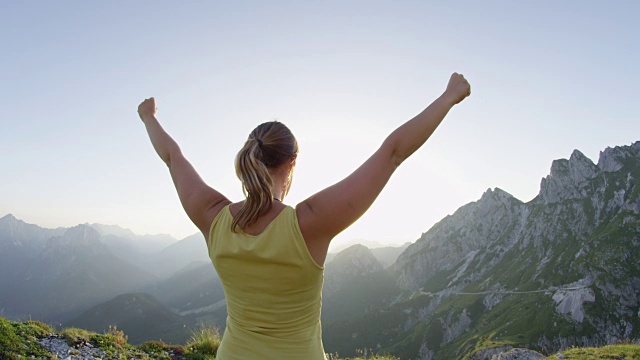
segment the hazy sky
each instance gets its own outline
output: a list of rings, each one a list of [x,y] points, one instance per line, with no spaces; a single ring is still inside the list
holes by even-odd
[[[179,1],[0,1],[0,216],[10,212],[20,219],[46,227],[69,226],[87,222],[121,225],[138,233],[169,233],[180,239],[197,231],[182,211],[167,170],[153,150],[135,110],[143,98],[156,96],[160,121],[208,183],[236,202],[243,196],[233,168],[233,158],[251,130],[261,122],[277,119],[291,127],[301,147],[292,190],[286,202],[293,205],[348,175],[374,151],[392,130],[422,110],[443,91],[452,71],[463,73],[472,84],[472,96],[452,111],[427,144],[401,166],[367,214],[334,241],[340,243],[360,239],[397,243],[415,240],[433,224],[466,203],[477,200],[487,188],[498,187],[527,202],[535,196],[554,159],[567,158],[576,147],[595,162],[606,146],[627,145],[640,139],[639,103],[640,59],[640,1],[461,1],[453,3],[441,1]]]

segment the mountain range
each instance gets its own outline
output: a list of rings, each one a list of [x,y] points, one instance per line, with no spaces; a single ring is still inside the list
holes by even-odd
[[[526,204],[499,188],[487,190],[481,197],[442,219],[412,243],[382,251],[355,244],[328,258],[323,291],[323,339],[327,352],[351,357],[356,349],[371,349],[409,359],[483,359],[519,346],[549,354],[571,346],[601,345],[640,338],[640,227],[640,141],[631,145],[608,148],[601,152],[596,164],[576,149],[568,159],[553,160],[550,174],[542,179],[538,195]],[[181,342],[179,326],[185,329],[207,322],[223,326],[226,313],[222,288],[207,255],[201,234],[147,254],[134,247],[125,255],[112,247],[128,235],[117,229],[83,224],[70,229],[42,229],[8,216],[0,219],[0,286],[0,315],[13,318],[35,315],[41,319],[97,329],[117,320],[120,328],[129,326],[137,341],[144,341],[145,333],[127,325],[126,319],[142,319],[141,314],[165,319],[164,336]]]
[[[127,331],[132,341],[153,340],[160,334],[165,341],[181,342],[190,334],[189,330],[203,323],[212,323],[223,328],[226,320],[226,306],[222,286],[209,259],[203,235],[196,234],[178,241],[167,235],[139,236],[122,227],[97,224],[83,224],[70,228],[47,229],[26,223],[10,214],[0,218],[0,315],[12,319],[37,319],[60,326],[82,326],[95,331],[105,331],[108,323]],[[143,326],[134,326],[124,318],[139,319],[142,313],[147,320],[169,312],[176,316],[161,316],[169,323],[160,331],[150,330],[152,323],[142,333]],[[376,249],[380,260],[389,266],[408,244],[401,246]],[[121,313],[113,312],[119,308]]]
[[[341,343],[336,349],[341,355],[354,348],[382,349],[403,358],[446,359],[466,357],[483,358],[512,347],[525,347],[548,353],[571,346],[601,345],[640,338],[640,196],[640,141],[632,145],[604,149],[596,165],[576,149],[569,158],[553,161],[550,175],[542,179],[539,194],[526,204],[500,189],[487,190],[478,201],[467,204],[436,224],[403,252],[389,271],[400,290],[386,298],[390,305],[371,310],[362,315],[337,320],[328,325],[326,344]],[[354,339],[342,345],[344,338]]]

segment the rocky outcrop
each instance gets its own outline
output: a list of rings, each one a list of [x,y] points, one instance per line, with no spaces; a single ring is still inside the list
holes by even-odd
[[[578,289],[564,290],[559,290],[554,294],[552,298],[557,304],[556,311],[561,314],[570,315],[571,319],[579,323],[583,322],[585,314],[584,305],[585,302],[595,302],[595,296],[594,291],[590,288],[576,288]]]
[[[541,183],[539,196],[542,201],[546,203],[553,203],[563,200],[579,198],[587,194],[588,181],[598,175],[600,171],[598,167],[589,159],[578,150],[574,150],[569,160],[562,159],[553,161],[550,175],[542,179]]]
[[[621,170],[626,160],[640,157],[640,140],[629,146],[620,146],[612,148],[608,147],[603,151],[600,152],[600,154],[597,166],[604,172],[615,172]]]
[[[545,356],[535,351],[527,349],[522,349],[518,348],[516,349],[512,349],[506,352],[491,356],[491,360],[537,360],[545,358]]]

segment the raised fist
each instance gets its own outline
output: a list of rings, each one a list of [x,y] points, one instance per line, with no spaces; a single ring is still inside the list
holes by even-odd
[[[155,116],[157,112],[157,109],[155,100],[152,96],[151,98],[145,99],[138,107],[138,113],[141,119],[143,119],[148,116]]]
[[[451,100],[454,104],[458,104],[468,96],[470,95],[471,91],[470,85],[467,81],[462,74],[453,73],[450,78],[449,82],[445,91],[445,93]]]

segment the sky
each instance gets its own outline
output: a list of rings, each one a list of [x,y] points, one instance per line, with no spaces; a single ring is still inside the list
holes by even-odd
[[[577,148],[594,161],[607,146],[629,145],[640,139],[639,109],[640,53],[640,1],[456,1],[180,1],[0,1],[0,217],[8,213],[44,227],[73,226],[82,223],[116,224],[140,234],[166,233],[180,239],[197,232],[181,208],[166,167],[156,155],[135,110],[144,97],[156,97],[159,120],[207,183],[234,201],[242,200],[241,186],[233,167],[233,159],[251,130],[260,123],[276,119],[288,125],[301,146],[292,188],[285,202],[294,205],[345,177],[365,161],[394,129],[420,112],[442,93],[452,72],[463,73],[472,86],[472,96],[454,108],[426,144],[399,168],[374,204],[361,219],[334,239],[336,245],[362,240],[393,244],[416,240],[434,224],[463,205],[478,200],[487,189],[498,187],[525,202],[534,198],[554,159],[567,158]]]

